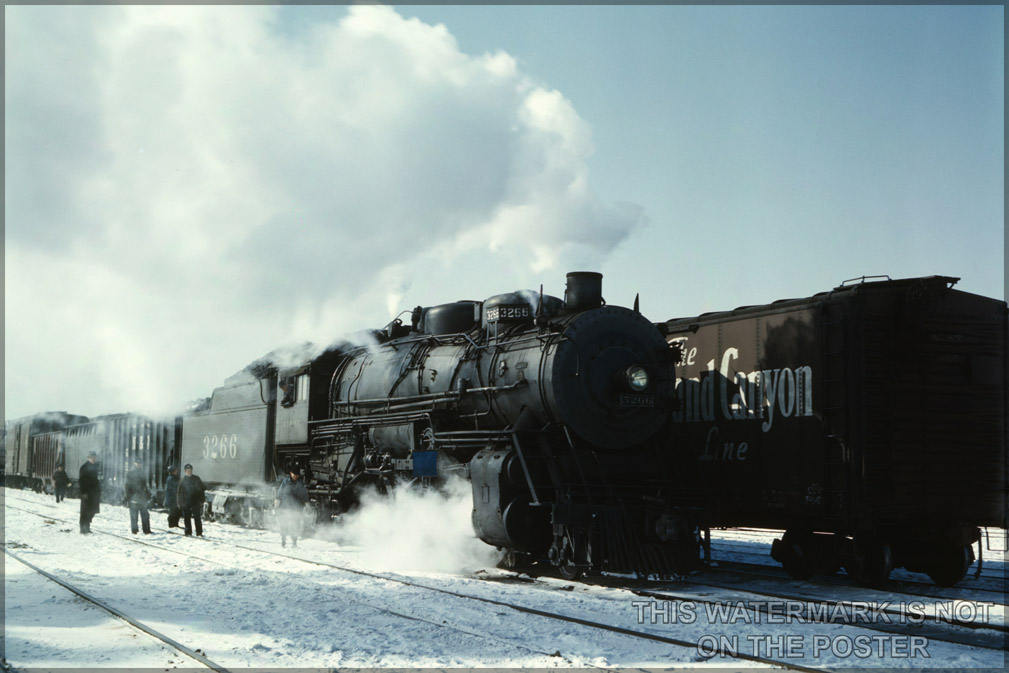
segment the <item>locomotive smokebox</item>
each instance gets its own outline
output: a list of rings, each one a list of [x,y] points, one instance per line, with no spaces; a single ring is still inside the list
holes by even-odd
[[[569,272],[566,276],[566,285],[564,301],[566,310],[585,310],[601,306],[603,301],[601,292],[602,274],[595,272]]]

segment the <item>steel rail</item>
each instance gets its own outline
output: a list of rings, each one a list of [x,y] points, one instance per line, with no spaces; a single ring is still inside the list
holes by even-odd
[[[834,624],[895,634],[925,636],[931,641],[1002,651],[1006,650],[1007,625],[939,619],[936,615],[925,615],[922,624],[890,623],[886,624],[865,623],[832,619],[809,619],[810,611],[805,606],[802,617],[809,623]],[[629,586],[606,580],[582,580],[575,581],[563,580],[568,584],[574,583],[629,592],[644,597],[664,600],[699,603],[729,607],[740,605],[746,610],[769,617],[782,616],[772,611],[769,601],[728,601],[694,596],[661,588],[651,589]],[[685,583],[694,586],[718,588],[732,590],[737,589],[757,595],[819,605],[839,607],[851,605],[852,601],[777,593],[748,588],[722,585],[703,581],[690,580]],[[949,637],[952,633],[934,628],[923,629],[919,627],[937,626],[940,621],[954,627],[960,626],[969,628],[973,631],[958,639]],[[883,608],[875,612],[901,617],[907,613],[891,608]],[[512,574],[508,577],[521,577],[520,573],[513,571],[504,571]],[[493,583],[494,578],[476,578]],[[986,634],[982,631],[987,629],[993,632]],[[526,572],[531,577],[539,577]]]
[[[899,593],[937,598],[958,598],[948,594],[957,591],[969,591],[996,594],[1005,598],[1009,593],[1009,587],[1005,587],[1005,582],[1000,576],[984,574],[979,578],[966,581],[982,585],[958,584],[953,587],[940,587],[932,583],[911,579],[889,578],[887,589]],[[713,558],[719,566],[708,568],[715,571],[723,570],[736,571],[752,575],[773,578],[782,578],[789,577],[781,566],[768,564]],[[825,584],[844,586],[859,586],[851,579],[844,581],[843,576],[821,575],[816,577],[816,581]],[[751,554],[763,559],[763,554]],[[921,588],[909,589],[910,585]],[[747,552],[732,552],[738,554]]]
[[[212,542],[238,548],[286,558],[304,563],[326,567],[353,574],[392,582],[441,594],[507,608],[523,613],[633,637],[680,646],[696,651],[698,643],[661,635],[635,630],[553,612],[500,600],[466,594],[447,589],[428,585],[393,576],[370,572],[257,548],[230,542],[200,538],[207,542]],[[810,673],[820,673],[823,669],[758,656],[726,651],[720,646],[712,653],[724,656]]]
[[[211,669],[220,673],[231,673],[228,669],[155,629],[135,619],[75,586],[65,580],[50,573],[22,558],[5,547],[4,552],[9,556],[62,587],[162,642]]]
[[[449,629],[470,636],[489,639],[508,646],[546,656],[555,656],[551,653],[492,636],[451,625],[373,605],[364,601],[343,597],[343,599],[395,617],[423,623],[439,628]],[[246,568],[203,557],[192,553],[158,545],[136,538],[96,529],[95,532],[171,553],[227,568],[249,571]],[[41,518],[69,522],[70,520],[53,517],[17,507],[12,508]],[[193,539],[239,547],[223,541],[213,540],[201,537],[197,537]],[[276,555],[310,563],[312,562],[283,554]],[[159,528],[159,531],[177,535],[181,533]],[[273,552],[251,548],[245,548],[268,554]],[[45,574],[45,571],[32,567],[39,572]],[[225,673],[231,673],[225,669],[220,669]],[[600,668],[589,663],[590,667]],[[21,559],[17,559],[29,565]],[[565,656],[565,660],[571,661]]]

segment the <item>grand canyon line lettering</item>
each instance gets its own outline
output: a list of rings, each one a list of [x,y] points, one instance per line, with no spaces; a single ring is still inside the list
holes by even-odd
[[[682,377],[675,381],[676,395],[679,403],[672,415],[674,421],[681,422],[761,420],[761,431],[766,432],[772,429],[776,417],[812,416],[813,371],[810,365],[750,371],[733,371],[732,363],[739,358],[739,348],[729,347],[721,354],[719,370],[715,370],[716,358],[706,362],[707,370],[692,378]]]

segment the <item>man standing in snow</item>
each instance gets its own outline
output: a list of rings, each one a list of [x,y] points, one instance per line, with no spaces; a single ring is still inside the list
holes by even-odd
[[[80,534],[91,534],[90,526],[92,519],[100,510],[101,487],[99,477],[99,468],[97,464],[97,454],[93,451],[88,454],[88,460],[80,467],[78,480],[80,492]]]
[[[178,505],[181,509],[184,518],[185,532],[186,537],[192,535],[193,523],[195,523],[196,535],[202,537],[202,511],[205,499],[205,490],[203,482],[198,476],[193,474],[192,464],[185,464],[184,469],[185,475],[179,484],[177,496]]]
[[[168,512],[168,528],[178,527],[181,511],[178,504],[178,491],[179,483],[178,470],[177,466],[173,465],[169,467],[169,474],[166,480],[165,489],[164,505]]]
[[[53,475],[54,490],[57,504],[64,499],[70,481],[63,466],[58,465]]]
[[[145,475],[140,462],[135,460],[132,469],[126,474],[125,493],[125,498],[129,506],[131,531],[134,535],[138,533],[138,513],[141,520],[144,534],[151,534],[149,514],[147,506],[150,499],[150,494]]]
[[[286,537],[290,536],[292,540],[292,546],[297,547],[297,538],[301,535],[302,511],[309,498],[306,486],[300,478],[300,469],[292,464],[288,471],[288,475],[282,481],[278,489],[275,505],[278,509],[278,522],[280,527],[282,546],[286,546]]]

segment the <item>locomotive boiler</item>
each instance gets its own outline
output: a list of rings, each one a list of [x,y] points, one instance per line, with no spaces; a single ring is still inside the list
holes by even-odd
[[[413,310],[409,326],[397,319],[376,335],[375,341],[346,351],[329,377],[327,418],[311,420],[307,450],[313,488],[325,490],[346,506],[362,484],[386,485],[403,478],[432,481],[456,474],[472,480],[474,529],[482,540],[503,550],[507,562],[548,559],[568,575],[604,569],[668,574],[697,558],[696,539],[689,512],[675,506],[670,479],[674,462],[656,441],[668,422],[673,398],[674,368],[679,358],[679,345],[667,343],[659,329],[635,309],[605,305],[601,292],[601,273],[568,273],[564,299],[531,292],[519,292]]]

